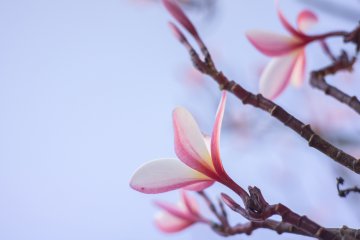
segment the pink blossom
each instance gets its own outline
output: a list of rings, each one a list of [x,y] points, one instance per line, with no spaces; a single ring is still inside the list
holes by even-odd
[[[193,117],[185,108],[179,107],[173,111],[173,123],[175,139],[175,150],[176,154],[179,159],[169,158],[159,159],[148,162],[138,168],[133,175],[130,181],[130,186],[137,191],[144,193],[160,193],[182,188],[189,190],[200,191],[210,186],[216,181],[228,187],[236,193],[245,201],[248,197],[247,192],[234,182],[225,171],[223,167],[220,155],[220,134],[226,99],[226,92],[224,91],[217,111],[213,130],[211,138],[203,135]],[[198,35],[196,29],[180,7],[171,0],[163,0],[164,5],[168,10],[196,40],[200,48],[204,47],[202,41]],[[170,26],[179,40],[186,42],[185,37],[181,32],[174,24],[170,24]]]
[[[175,151],[179,159],[169,158],[154,160],[146,163],[136,170],[130,181],[130,186],[136,190],[145,193],[159,193],[181,188],[185,188],[189,190],[203,190],[211,185],[216,181],[223,183],[229,183],[230,179],[223,168],[220,156],[219,144],[220,140],[220,131],[225,108],[226,94],[224,90],[217,112],[212,137],[210,138],[203,135],[193,117],[185,108],[179,107],[173,111],[173,119]]]
[[[272,99],[276,98],[291,81],[296,86],[300,86],[304,80],[306,59],[305,56],[305,46],[311,42],[318,39],[305,34],[305,31],[317,22],[317,18],[315,14],[308,10],[304,10],[297,16],[297,28],[293,27],[284,16],[278,7],[278,15],[282,24],[290,34],[290,36],[283,35],[275,33],[255,30],[249,31],[246,34],[248,39],[259,51],[268,56],[274,57],[268,64],[264,70],[260,78],[260,92],[266,97]]]
[[[181,198],[179,202],[175,205],[165,203],[161,202],[156,202],[154,203],[163,210],[159,212],[155,215],[155,223],[158,228],[162,231],[168,233],[172,233],[180,231],[194,224],[199,222],[208,223],[208,221],[200,215],[199,208],[197,203],[194,198],[188,196],[184,190],[181,191]]]

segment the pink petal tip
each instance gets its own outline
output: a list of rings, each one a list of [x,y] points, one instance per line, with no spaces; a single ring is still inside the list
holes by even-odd
[[[178,5],[177,3],[176,3],[172,0],[163,0],[162,2],[166,8],[177,21],[196,39],[200,39],[196,29],[192,23],[183,11]]]

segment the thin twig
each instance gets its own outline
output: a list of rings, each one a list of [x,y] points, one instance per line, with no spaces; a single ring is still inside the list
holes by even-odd
[[[322,48],[326,55],[328,55],[328,56],[331,60],[335,62],[336,60],[336,58],[334,54],[333,54],[325,40],[321,40],[320,43]]]
[[[356,51],[359,52],[360,50],[360,22],[357,27],[352,31],[345,35],[344,40],[345,43],[351,42],[351,43],[355,44],[356,48]]]
[[[210,210],[223,225],[228,225],[227,216],[221,213],[219,213],[215,205],[204,191],[198,191],[198,194],[203,198],[207,205]]]
[[[342,177],[338,177],[340,178],[337,178],[337,185],[338,195],[341,197],[345,197],[352,192],[355,193],[360,193],[360,188],[356,186],[350,188],[344,189],[340,189],[340,185],[343,185],[344,183],[344,179]]]
[[[286,233],[292,233],[307,236],[312,236],[305,232],[298,229],[290,224],[269,219],[262,221],[250,221],[246,223],[237,224],[233,226],[230,226],[226,212],[222,201],[219,201],[219,207],[220,205],[221,214],[217,209],[215,205],[204,191],[199,191],[198,193],[203,199],[212,213],[216,216],[220,223],[212,223],[211,229],[221,236],[229,236],[241,234],[251,235],[254,230],[262,228],[272,230],[279,234]]]
[[[359,99],[355,96],[350,96],[337,88],[327,83],[325,79],[326,76],[334,74],[342,70],[346,70],[351,71],[354,64],[357,58],[354,57],[350,59],[344,50],[341,55],[337,58],[331,57],[334,61],[331,65],[316,71],[312,71],[310,78],[310,83],[313,87],[323,91],[325,94],[330,96],[347,105],[360,115],[360,103]]]

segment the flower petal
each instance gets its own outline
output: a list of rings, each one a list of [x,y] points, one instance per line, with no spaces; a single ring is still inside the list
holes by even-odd
[[[187,227],[196,222],[201,221],[199,212],[199,208],[194,198],[189,197],[183,189],[181,192],[181,198],[180,202],[176,205],[171,205],[166,203],[160,202],[155,202],[155,204],[163,210],[155,216],[155,223],[162,231],[167,232],[176,232],[181,230]]]
[[[203,134],[204,140],[206,145],[209,152],[210,154],[211,152],[211,136],[207,135],[208,134]]]
[[[162,231],[168,233],[173,233],[178,232],[192,225],[195,222],[185,220],[181,218],[179,218],[168,213],[166,212],[162,211],[155,215],[155,223],[158,228]]]
[[[308,37],[308,36],[299,31],[293,27],[285,17],[281,10],[280,11],[279,2],[278,0],[275,0],[275,4],[277,9],[277,13],[280,20],[280,21],[287,31],[293,35],[294,36],[300,39],[307,39]]]
[[[214,184],[214,181],[206,181],[204,182],[200,182],[196,183],[183,187],[183,189],[193,191],[200,191],[205,189],[209,187]]]
[[[158,207],[162,209],[166,212],[176,217],[187,221],[191,221],[192,222],[197,221],[197,216],[192,214],[192,212],[188,211],[187,207],[183,201],[183,200],[179,202],[177,203],[179,204],[174,205],[163,202],[157,201],[154,202]]]
[[[297,48],[302,45],[302,42],[295,38],[270,32],[252,30],[245,33],[248,39],[259,51],[268,56],[280,56],[288,53],[295,50]]]
[[[223,167],[220,155],[220,136],[223,117],[225,108],[226,100],[226,91],[223,91],[221,101],[220,101],[216,115],[215,122],[211,139],[211,154],[213,165],[216,171],[219,176],[224,176],[227,174],[226,173]]]
[[[176,159],[157,159],[144,164],[136,170],[130,181],[130,186],[134,189],[141,192],[146,193],[158,193],[165,192],[176,189],[191,185],[195,183],[212,181],[213,180],[203,174],[192,169],[185,165],[180,161]]]
[[[211,156],[206,145],[203,135],[200,131],[196,122],[190,113],[184,108],[179,107],[174,110],[173,115],[174,134],[175,146],[175,151],[180,160],[190,167],[212,178],[216,178],[216,177],[212,163]]]
[[[266,67],[263,72],[260,78],[260,92],[266,97],[270,99],[274,99],[282,92],[289,82],[296,60],[297,60],[298,52],[293,53],[282,57],[272,59]]]
[[[297,24],[298,28],[301,32],[305,32],[307,31],[318,22],[318,18],[317,18],[316,14],[309,10],[304,10],[300,12],[297,18]]]
[[[297,87],[301,86],[305,78],[305,70],[306,62],[305,53],[305,49],[303,49],[299,54],[296,61],[293,71],[291,75],[291,81],[294,86]]]
[[[183,202],[186,207],[188,212],[192,214],[194,216],[198,216],[200,215],[199,211],[199,207],[195,199],[196,198],[191,197],[187,194],[185,190],[181,190],[181,202]]]
[[[179,23],[185,28],[186,28],[189,33],[196,39],[200,39],[196,29],[192,23],[186,15],[178,5],[177,3],[176,3],[172,0],[163,0],[163,3],[166,8]]]

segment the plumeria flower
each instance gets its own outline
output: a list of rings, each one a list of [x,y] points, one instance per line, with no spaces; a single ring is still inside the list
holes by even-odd
[[[181,192],[181,198],[179,202],[175,205],[162,202],[154,202],[158,207],[162,209],[155,217],[155,223],[158,228],[162,231],[168,233],[172,233],[180,231],[196,223],[204,223],[208,224],[210,221],[201,216],[199,211],[199,207],[197,203],[194,198],[188,196],[183,189]]]
[[[130,186],[136,190],[145,193],[160,193],[182,188],[189,190],[200,191],[210,186],[216,181],[230,188],[244,200],[248,198],[248,193],[235,183],[224,170],[220,156],[220,133],[225,107],[226,97],[226,93],[224,90],[217,111],[213,131],[210,138],[202,134],[196,122],[192,116],[185,108],[179,107],[173,111],[173,118],[175,153],[179,159],[169,158],[154,160],[146,163],[137,169],[130,180]],[[163,0],[163,3],[167,9],[178,21],[194,38],[200,47],[204,45],[193,24],[177,4],[171,0]],[[173,23],[170,25],[178,38],[184,40],[184,36]]]
[[[297,28],[293,27],[284,16],[282,12],[278,8],[277,12],[281,23],[290,34],[289,36],[269,32],[253,30],[246,33],[246,35],[249,40],[259,51],[268,56],[274,57],[268,64],[264,70],[260,78],[260,92],[266,97],[272,99],[276,98],[291,81],[296,86],[300,86],[304,80],[306,59],[305,56],[305,47],[311,42],[325,38],[327,35],[309,36],[305,32],[318,21],[317,16],[312,12],[308,10],[304,10],[300,12],[297,18]]]
[[[208,187],[216,181],[226,184],[230,182],[229,178],[224,169],[220,157],[219,146],[220,136],[220,132],[225,106],[226,98],[226,94],[224,90],[217,112],[213,132],[211,138],[203,135],[193,117],[185,108],[181,107],[176,108],[173,112],[173,119],[175,151],[179,159],[169,158],[154,160],[146,163],[136,170],[130,181],[130,186],[136,190],[145,193],[159,193],[185,187],[186,189],[199,191]]]

